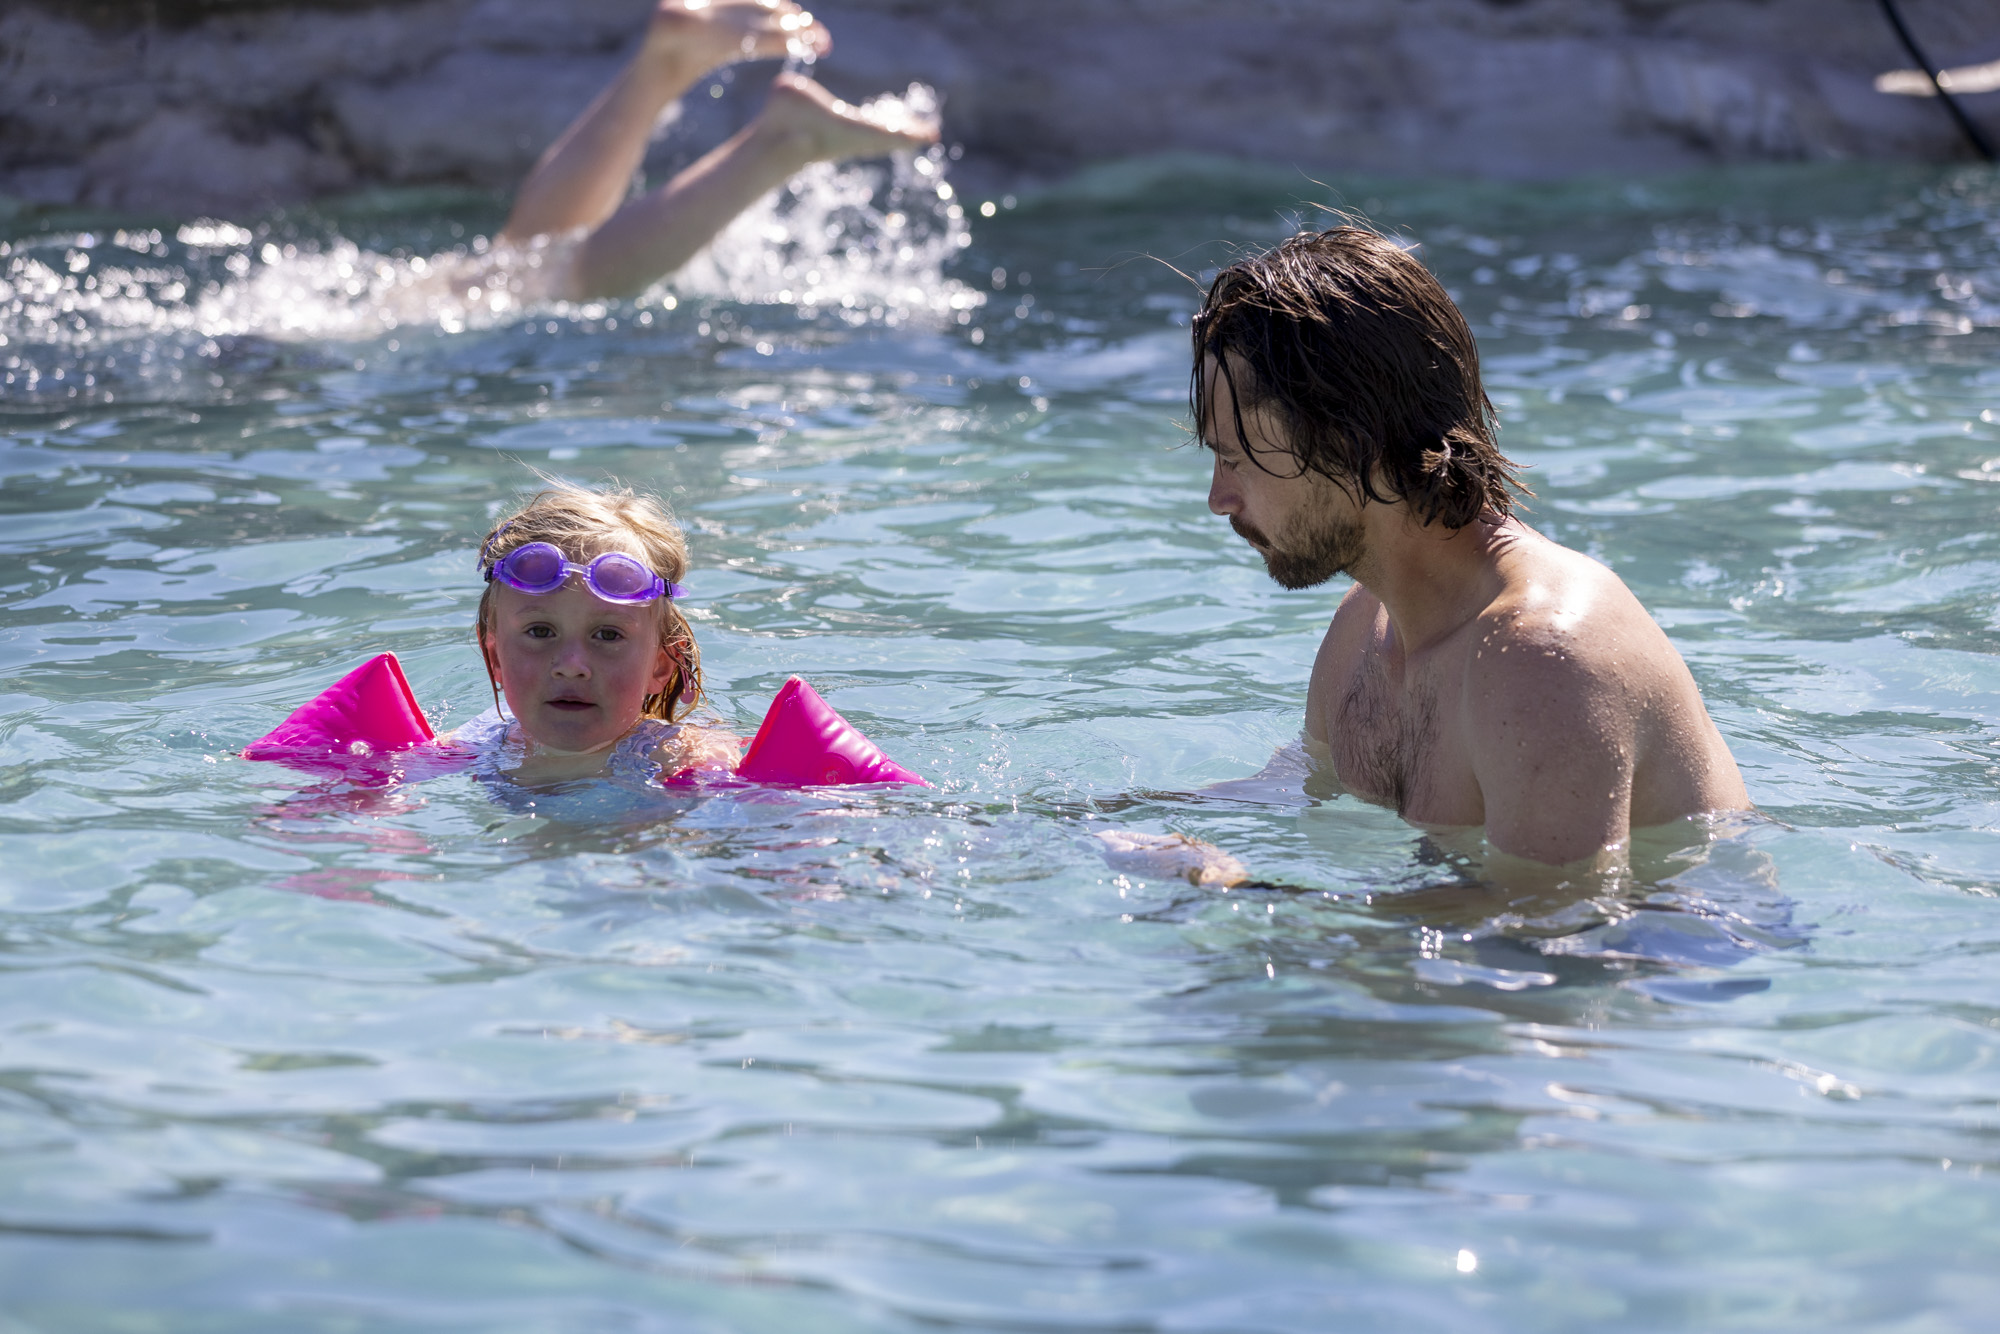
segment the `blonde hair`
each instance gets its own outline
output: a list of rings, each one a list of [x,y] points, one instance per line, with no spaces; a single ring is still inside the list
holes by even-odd
[[[655,497],[615,483],[592,489],[544,477],[545,486],[487,534],[479,553],[479,570],[486,576],[494,563],[516,548],[538,541],[556,546],[571,563],[584,564],[599,555],[615,551],[636,556],[670,585],[685,579],[689,560],[685,536],[667,508]],[[675,672],[663,690],[646,698],[641,716],[675,722],[692,710],[701,693],[700,654],[689,623],[671,599],[660,600],[660,646],[673,657]],[[494,585],[490,579],[479,603],[475,633],[483,651],[493,628]],[[492,682],[498,707],[498,683]]]

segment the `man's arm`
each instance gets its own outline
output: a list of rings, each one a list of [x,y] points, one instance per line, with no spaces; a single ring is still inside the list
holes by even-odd
[[[1277,748],[1261,770],[1251,777],[1213,782],[1189,793],[1157,794],[1168,800],[1227,800],[1266,805],[1304,807],[1314,804],[1314,798],[1305,792],[1305,784],[1320,763],[1311,752],[1309,738],[1302,737]]]
[[[1615,661],[1601,664],[1575,638],[1558,632],[1518,633],[1509,627],[1486,637],[1467,675],[1466,717],[1474,771],[1483,799],[1487,843],[1507,854],[1547,865],[1567,865],[1628,841],[1638,731],[1636,702]]]

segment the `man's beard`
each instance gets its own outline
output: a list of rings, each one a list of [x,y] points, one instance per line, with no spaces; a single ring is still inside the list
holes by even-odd
[[[1298,590],[1320,585],[1339,574],[1351,571],[1365,553],[1364,531],[1358,522],[1333,520],[1318,528],[1309,528],[1302,522],[1285,534],[1282,546],[1274,543],[1265,535],[1233,515],[1228,519],[1233,530],[1257,549],[1264,558],[1271,578],[1283,588]]]

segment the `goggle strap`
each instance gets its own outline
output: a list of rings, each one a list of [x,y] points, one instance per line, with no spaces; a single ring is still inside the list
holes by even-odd
[[[492,576],[492,566],[498,561],[489,561],[488,554],[494,545],[515,520],[509,518],[491,533],[482,545],[477,562],[485,568],[486,578],[490,583]]]

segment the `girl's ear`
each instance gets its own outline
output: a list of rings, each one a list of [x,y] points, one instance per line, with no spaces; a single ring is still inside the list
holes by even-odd
[[[656,654],[646,693],[649,697],[661,693],[672,680],[678,668],[678,661],[675,652],[662,644],[656,648]]]
[[[489,686],[493,696],[495,712],[501,711],[501,702],[500,673],[498,666],[496,652],[487,627],[475,625],[475,631],[489,679]]]

